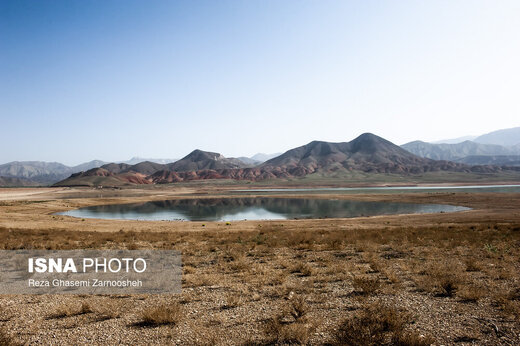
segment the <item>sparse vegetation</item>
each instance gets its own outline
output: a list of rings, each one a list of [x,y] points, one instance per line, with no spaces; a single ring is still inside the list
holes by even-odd
[[[477,272],[481,270],[482,268],[480,264],[474,257],[470,257],[465,260],[466,270],[466,271],[471,272]]]
[[[305,300],[302,296],[298,296],[296,297],[292,297],[288,305],[287,312],[294,320],[299,322],[304,320],[304,319],[307,314],[308,310],[308,306]]]
[[[49,316],[49,318],[59,319],[62,318],[92,313],[93,311],[89,303],[83,302],[79,305],[76,301],[72,303],[65,303],[58,307],[56,311]]]
[[[289,301],[285,303],[280,314],[268,320],[264,329],[266,337],[265,343],[270,344],[304,344],[308,341],[310,334],[314,329],[313,325],[309,323],[307,318],[308,308],[304,298],[300,296],[293,296]]]
[[[121,316],[121,303],[117,300],[105,300],[99,304],[94,307],[95,319],[97,321],[103,321],[118,318]]]
[[[431,293],[439,297],[452,297],[460,287],[464,286],[465,278],[464,273],[457,262],[453,260],[449,261],[438,262],[432,262],[429,267],[424,273],[426,276],[417,279],[418,287],[423,290]]]
[[[405,334],[405,326],[409,320],[409,316],[405,313],[381,303],[374,303],[358,311],[343,321],[338,327],[332,344],[339,345],[357,345],[361,346],[372,345],[382,345],[389,344],[397,340],[401,341],[406,340]]]
[[[307,263],[301,262],[299,262],[291,268],[291,273],[296,273],[301,275],[302,276],[312,276],[313,272],[313,268]]]
[[[304,344],[308,341],[311,331],[311,327],[303,323],[296,322],[294,323],[288,323],[281,321],[279,316],[269,320],[266,325],[265,330],[266,337],[265,344]]]
[[[494,298],[495,305],[497,306],[508,315],[513,317],[518,320],[520,320],[520,288],[516,287],[506,291],[501,291],[497,292]]]
[[[222,309],[230,309],[235,308],[243,304],[243,299],[240,294],[234,293],[228,293],[225,298],[224,304],[222,305]]]
[[[177,302],[167,302],[167,303],[156,306],[149,307],[142,311],[140,321],[136,324],[143,326],[156,326],[169,324],[172,325],[179,323],[183,316],[182,306]]]
[[[481,287],[474,285],[466,285],[457,291],[457,295],[462,301],[474,303],[481,299],[486,295],[486,291]]]
[[[358,294],[365,295],[372,295],[376,293],[380,286],[380,283],[377,277],[361,276],[357,276],[353,278],[352,283],[354,288],[354,292]]]
[[[520,219],[510,212],[520,206],[520,199],[509,198],[503,205],[504,211],[496,215],[502,201],[485,194],[471,203],[484,209],[492,200],[495,206],[493,213],[444,214],[408,217],[398,216],[352,220],[315,220],[248,222],[209,222],[202,228],[201,223],[147,222],[125,222],[124,227],[118,222],[109,221],[53,219],[50,215],[39,216],[33,227],[0,227],[0,249],[75,249],[79,248],[174,249],[182,251],[183,269],[183,291],[181,296],[118,296],[62,297],[45,296],[27,299],[23,296],[0,297],[0,306],[9,308],[0,310],[0,324],[22,343],[36,343],[40,330],[27,335],[22,328],[38,314],[43,315],[44,328],[51,328],[58,340],[81,343],[70,330],[80,334],[85,325],[101,329],[110,326],[125,343],[138,333],[145,340],[161,344],[173,343],[202,344],[203,340],[219,344],[318,344],[328,342],[351,344],[381,340],[382,344],[405,345],[450,344],[458,340],[495,344],[505,343],[520,332],[517,322],[520,310],[518,283],[520,247]],[[25,212],[35,206],[8,202],[9,217],[24,221]],[[430,196],[425,195],[414,200],[460,204],[457,195]],[[430,314],[451,324],[449,329],[433,323]],[[17,312],[36,311],[23,320]],[[38,207],[48,211],[46,203],[38,203]],[[49,228],[41,227],[47,221]]]

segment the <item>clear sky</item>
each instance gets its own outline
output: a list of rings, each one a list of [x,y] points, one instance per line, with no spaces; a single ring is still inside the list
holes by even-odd
[[[497,129],[520,126],[520,1],[458,0],[414,1],[291,1],[287,0],[201,1],[82,1],[0,0],[0,163],[16,160],[41,160],[75,164],[94,159],[109,161],[122,160],[135,156],[158,158],[180,158],[196,148],[220,152],[226,156],[249,156],[259,152],[280,152],[315,140],[348,141],[365,132],[372,132],[398,144],[418,139],[427,141],[489,132]]]

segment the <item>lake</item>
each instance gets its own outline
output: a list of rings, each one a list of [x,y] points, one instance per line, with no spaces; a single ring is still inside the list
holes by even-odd
[[[149,220],[217,221],[256,220],[274,220],[320,218],[350,218],[354,217],[396,214],[406,214],[452,212],[469,210],[469,208],[451,205],[386,202],[358,201],[330,199],[295,198],[245,197],[243,198],[213,198],[154,201],[139,203],[93,206],[62,212],[57,214],[83,218]]]

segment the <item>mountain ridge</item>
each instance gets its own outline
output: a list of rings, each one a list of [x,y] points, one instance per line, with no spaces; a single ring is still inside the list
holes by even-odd
[[[100,161],[95,160],[74,167],[70,167],[57,162],[27,161],[14,161],[0,165],[0,176],[25,179],[37,182],[41,184],[48,184],[63,179],[78,170],[89,169],[94,167],[99,164]],[[74,168],[79,166],[81,168]]]
[[[517,149],[493,144],[484,144],[471,141],[465,141],[460,143],[452,144],[441,143],[439,144],[429,143],[421,141],[413,141],[400,146],[403,148],[414,154],[419,156],[437,160],[457,160],[470,155],[516,155],[520,153]]]
[[[495,131],[479,136],[473,140],[475,142],[485,144],[496,144],[504,146],[514,146],[520,144],[520,127],[511,128],[503,129]]]
[[[167,165],[168,169],[177,172],[185,172],[192,171],[213,169],[244,168],[248,165],[236,158],[225,158],[222,154],[213,152],[203,151],[199,149],[196,149],[181,159],[173,163]]]
[[[107,185],[117,180],[121,184],[161,184],[195,180],[218,179],[227,179],[256,181],[270,179],[289,179],[303,177],[310,174],[333,175],[343,172],[382,173],[389,174],[409,175],[440,171],[467,173],[496,173],[508,168],[487,165],[471,166],[461,163],[419,157],[383,138],[370,133],[365,133],[348,142],[338,142],[313,141],[302,146],[291,149],[280,155],[254,167],[249,167],[237,159],[225,157],[218,153],[195,150],[177,162],[164,165],[147,162],[127,167],[116,164],[111,164],[84,172],[78,173],[54,185],[57,186],[73,186],[95,184]]]

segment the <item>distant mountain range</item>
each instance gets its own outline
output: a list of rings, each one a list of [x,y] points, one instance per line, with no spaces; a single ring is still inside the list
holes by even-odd
[[[96,160],[71,167],[55,162],[26,161],[22,162],[11,162],[0,166],[0,186],[34,186],[55,184],[59,186],[92,186],[99,185],[114,186],[128,184],[156,184],[205,179],[231,179],[256,181],[267,179],[301,177],[311,174],[334,176],[350,172],[407,174],[419,174],[432,171],[477,172],[495,172],[508,168],[504,166],[520,166],[520,128],[513,128],[494,132],[477,137],[472,141],[448,144],[444,143],[437,144],[418,141],[407,143],[400,147],[378,136],[367,133],[362,135],[350,142],[335,143],[314,141],[281,154],[257,154],[251,157],[227,158],[218,153],[199,150],[195,150],[180,160],[170,159],[143,159],[136,157],[126,161],[112,163]],[[515,143],[506,146],[495,143]]]
[[[491,144],[483,144],[470,141],[465,141],[461,143],[453,144],[435,144],[419,141],[415,141],[402,145],[403,148],[412,153],[422,157],[438,160],[447,160],[456,161],[471,156],[493,156],[500,155],[504,156],[511,155],[516,155],[520,154],[520,148],[512,147],[507,147]]]
[[[71,167],[55,162],[27,161],[20,162],[16,161],[0,165],[0,176],[4,178],[16,178],[23,179],[25,183],[23,186],[38,185],[47,185],[63,179],[71,175],[72,173],[87,170],[104,164],[104,161],[94,160],[92,161]]]
[[[520,166],[520,155],[471,155],[455,160],[458,162],[474,165],[485,165],[506,166]]]
[[[498,130],[478,136],[465,136],[451,139],[447,139],[431,142],[433,144],[454,144],[461,143],[467,141],[472,141],[477,143],[488,144],[492,144],[504,146],[514,146],[520,143],[520,127],[511,128]]]
[[[160,184],[209,179],[227,179],[256,181],[270,179],[286,179],[315,174],[332,176],[356,171],[367,173],[389,173],[403,175],[419,174],[438,171],[485,173],[494,173],[502,171],[502,167],[488,166],[471,166],[455,162],[434,160],[420,157],[376,135],[365,133],[350,142],[336,143],[317,141],[290,150],[261,164],[251,167],[237,159],[229,159],[217,153],[196,150],[180,160],[166,165],[144,162],[135,165],[117,164],[109,164],[83,172],[77,173],[58,183],[54,186],[108,186],[132,184]]]
[[[116,166],[123,170],[146,161],[149,168],[148,172],[156,172],[154,164],[164,165],[174,163],[180,161],[177,159],[152,159],[146,158],[134,157],[129,160],[112,163],[99,160],[95,160],[75,166],[69,166],[56,162],[30,161],[15,161],[0,165],[0,177],[3,178],[0,182],[0,186],[38,186],[51,185],[68,177],[73,174],[108,165],[109,169],[117,171]],[[255,166],[263,162],[257,159],[245,157],[234,159],[228,159],[224,158],[226,162],[230,162],[232,167],[250,167]],[[272,155],[260,154],[255,154],[255,158],[272,157]],[[205,168],[219,168],[223,163],[218,161],[215,165]],[[192,168],[200,169],[203,165],[200,167],[192,166]],[[178,165],[182,165],[181,161]],[[216,153],[214,155],[221,155]]]
[[[133,157],[129,160],[125,161],[117,161],[117,163],[123,163],[131,165],[146,161],[162,164],[166,164],[174,162],[178,160],[179,159],[161,159],[147,158]],[[107,163],[109,162],[104,162]]]
[[[431,142],[429,143],[436,144],[455,144],[460,143],[466,141],[473,141],[478,136],[462,136],[464,137],[460,137],[451,139],[447,139]]]
[[[500,130],[491,132],[480,136],[474,139],[475,142],[485,144],[493,144],[505,146],[518,146],[520,143],[520,127],[514,127],[516,128],[504,129]]]
[[[282,153],[266,154],[262,153],[258,153],[251,157],[251,159],[260,163],[267,161],[271,159],[280,155]]]
[[[492,132],[481,136],[475,137],[473,141],[467,140],[457,143],[428,143],[420,141],[416,141],[404,144],[402,147],[412,153],[421,157],[439,160],[448,160],[473,165],[499,165],[520,166],[518,158],[520,154],[520,127]]]

